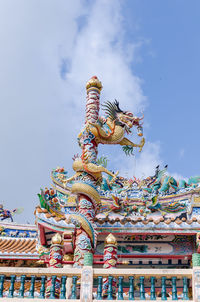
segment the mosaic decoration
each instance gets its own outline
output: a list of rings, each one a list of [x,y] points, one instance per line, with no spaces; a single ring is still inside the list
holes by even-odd
[[[23,228],[25,229],[16,229],[13,224],[13,228],[6,227],[4,226],[0,226],[0,237],[7,237],[24,238],[36,238],[37,236],[37,232],[35,231],[30,230]]]

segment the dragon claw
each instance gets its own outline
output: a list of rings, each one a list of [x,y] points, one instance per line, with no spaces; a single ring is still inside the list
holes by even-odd
[[[143,147],[145,143],[145,139],[144,136],[141,140],[139,147],[140,147],[139,152],[141,152]]]

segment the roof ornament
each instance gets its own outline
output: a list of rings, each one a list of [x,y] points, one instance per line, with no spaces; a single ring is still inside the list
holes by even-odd
[[[21,214],[23,212],[24,208],[17,208],[12,210],[4,209],[3,204],[0,204],[0,218],[1,220],[10,219],[12,223],[13,221],[13,215],[16,214]]]

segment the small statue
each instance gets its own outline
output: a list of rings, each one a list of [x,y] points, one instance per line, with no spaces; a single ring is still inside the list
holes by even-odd
[[[1,220],[4,220],[10,218],[11,222],[13,222],[13,215],[15,214],[19,214],[23,212],[23,208],[18,208],[14,209],[11,211],[3,208],[3,204],[0,204],[0,216]]]

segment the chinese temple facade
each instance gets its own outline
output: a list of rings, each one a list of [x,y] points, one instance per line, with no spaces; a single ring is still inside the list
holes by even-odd
[[[118,102],[106,102],[102,106],[106,116],[99,116],[101,83],[95,75],[86,83],[86,110],[85,123],[77,138],[81,154],[74,157],[73,165],[74,175],[69,176],[67,170],[59,167],[51,171],[51,187],[42,189],[39,195],[39,203],[35,211],[36,225],[18,225],[14,223],[0,223],[0,300],[6,301],[14,298],[17,302],[26,297],[38,301],[50,299],[70,301],[127,300],[185,300],[200,301],[200,201],[200,177],[196,176],[186,179],[176,179],[168,174],[167,168],[156,167],[153,175],[143,179],[122,177],[118,172],[111,172],[107,167],[107,161],[105,157],[98,158],[98,144],[119,144],[127,155],[131,155],[136,148],[140,153],[145,143],[142,130],[142,117],[137,117],[132,113],[121,109]],[[138,144],[127,138],[133,128],[141,140]]]

